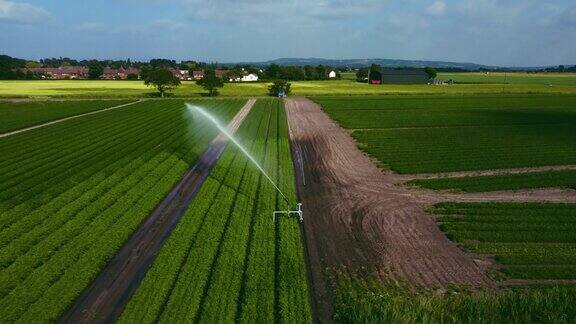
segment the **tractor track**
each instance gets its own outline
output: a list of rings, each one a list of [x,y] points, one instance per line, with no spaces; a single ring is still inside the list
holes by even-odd
[[[189,170],[167,196],[133,234],[131,238],[123,245],[117,254],[99,274],[60,320],[61,323],[94,323],[113,322],[118,319],[132,295],[144,277],[149,267],[153,262],[158,252],[185,211],[225,149],[228,141],[225,135],[219,134],[200,157],[196,165]],[[249,99],[229,124],[228,127],[232,133],[238,129],[254,104],[256,99]]]

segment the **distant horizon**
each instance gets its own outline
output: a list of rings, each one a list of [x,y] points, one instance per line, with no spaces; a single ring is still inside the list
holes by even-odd
[[[260,0],[241,1],[215,0],[208,2],[200,0],[132,0],[85,2],[70,0],[53,1],[29,0],[0,0],[0,38],[1,50],[11,56],[37,60],[44,57],[105,58],[132,58],[143,60],[158,57],[166,57],[177,60],[190,59],[207,62],[259,62],[282,57],[356,58],[361,57],[386,57],[420,60],[458,62],[474,62],[481,65],[507,67],[534,67],[563,65],[576,63],[576,42],[570,41],[576,33],[576,2],[566,0],[551,0],[544,3],[536,0],[431,0],[427,1],[407,0],[294,0],[281,2]]]
[[[567,67],[576,66],[576,63],[552,64],[529,66],[514,65],[506,66],[488,65],[476,62],[454,61],[439,59],[441,60],[423,59],[391,58],[374,57],[368,58],[336,58],[314,57],[280,57],[266,60],[256,61],[248,61],[240,60],[224,62],[213,60],[203,60],[196,58],[183,58],[183,59],[167,57],[154,57],[146,58],[124,57],[117,58],[103,57],[96,58],[94,57],[82,57],[82,58],[64,55],[54,56],[47,56],[39,58],[21,57],[8,54],[0,51],[0,55],[6,55],[14,58],[38,62],[44,59],[56,59],[65,58],[78,61],[82,61],[97,60],[101,61],[108,60],[114,61],[129,60],[136,62],[148,62],[153,59],[159,59],[174,60],[175,62],[194,61],[202,63],[227,65],[236,64],[255,64],[272,63],[283,60],[315,60],[338,61],[368,61],[385,60],[394,61],[417,62],[446,63],[472,65],[482,66],[487,68],[520,69],[548,68],[563,65]]]

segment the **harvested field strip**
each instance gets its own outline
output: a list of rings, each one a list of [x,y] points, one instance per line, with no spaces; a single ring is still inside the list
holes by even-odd
[[[188,129],[182,101],[169,100],[160,102],[148,102],[51,126],[0,140],[3,149],[18,138],[44,138],[48,144],[53,136],[60,136],[61,145],[44,150],[41,142],[23,148],[33,156],[34,149],[42,150],[46,159],[59,161],[50,164],[51,170],[40,166],[28,172],[36,176],[21,179],[27,186],[6,187],[0,195],[0,215],[2,239],[0,246],[0,313],[3,319],[27,321],[56,320],[99,272],[110,258],[196,159],[216,133],[208,127]],[[205,102],[224,120],[231,119],[243,102],[235,101]],[[99,139],[93,143],[86,133],[92,133]],[[10,164],[1,163],[4,169],[10,169]],[[21,160],[22,168],[27,164],[28,160]]]
[[[399,173],[418,173],[494,169],[535,166],[563,165],[576,163],[576,151],[573,146],[576,141],[576,129],[567,123],[554,125],[494,126],[488,130],[484,127],[470,127],[414,129],[363,131],[356,131],[352,134],[364,150]]]
[[[298,223],[295,219],[281,219],[274,225],[270,214],[278,207],[284,209],[289,208],[278,196],[274,189],[258,171],[234,146],[229,146],[166,243],[121,317],[120,322],[172,322],[176,320],[211,322],[215,321],[268,322],[280,321],[299,322],[311,322],[303,254]],[[294,182],[284,110],[279,100],[259,100],[237,133],[239,138],[289,197],[295,203]]]
[[[515,279],[576,279],[576,204],[494,203],[440,203],[433,208],[433,212],[437,215],[440,226],[446,233],[448,237],[461,244],[467,250],[475,253],[493,256],[503,267],[502,271],[509,277]]]
[[[40,124],[59,119],[112,107],[132,102],[128,100],[83,100],[81,101],[47,101],[25,102],[0,102],[0,134],[15,130]]]
[[[537,172],[501,175],[463,177],[457,177],[415,180],[408,182],[408,184],[436,190],[456,190],[466,192],[482,192],[508,190],[531,189],[557,187],[576,189],[576,170],[567,170],[565,171]]]

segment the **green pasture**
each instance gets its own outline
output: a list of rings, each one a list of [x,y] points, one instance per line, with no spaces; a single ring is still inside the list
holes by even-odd
[[[538,83],[521,82],[508,84],[503,87],[497,79],[492,84],[480,81],[476,84],[434,85],[371,85],[364,83],[358,83],[351,79],[320,81],[292,81],[292,95],[299,96],[350,95],[414,94],[448,94],[503,93],[576,93],[575,80],[576,76],[564,77],[567,81],[562,84],[554,84],[550,85],[546,82]],[[0,81],[0,98],[40,98],[44,97],[67,98],[91,98],[150,97],[155,96],[155,90],[144,85],[142,81],[69,80],[33,80],[31,81]],[[221,91],[221,96],[233,97],[266,96],[269,83],[256,82],[254,83],[227,83]],[[177,97],[193,97],[202,96],[204,92],[195,82],[186,81],[172,93]]]
[[[518,84],[535,85],[541,85],[550,87],[561,86],[576,86],[576,73],[522,73],[518,72],[514,73],[492,72],[485,73],[481,72],[472,72],[468,73],[439,73],[438,78],[445,80],[451,79],[458,83],[492,84],[499,84],[514,85]]]

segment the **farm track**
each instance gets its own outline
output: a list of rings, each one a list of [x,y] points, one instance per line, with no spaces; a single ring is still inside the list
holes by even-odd
[[[317,317],[322,321],[331,322],[332,300],[323,274],[325,269],[346,269],[352,272],[378,275],[397,281],[408,281],[416,285],[433,286],[444,286],[452,284],[461,284],[474,286],[492,284],[491,280],[485,275],[485,268],[444,236],[431,217],[425,213],[427,205],[416,199],[408,189],[394,185],[398,182],[394,175],[382,173],[370,159],[358,149],[351,137],[325,114],[318,105],[305,98],[290,98],[286,102],[293,154],[296,165],[298,191],[303,203],[305,236],[308,250]]]
[[[534,189],[511,191],[501,191],[470,193],[455,193],[422,189],[406,189],[413,192],[414,199],[426,204],[432,204],[451,201],[452,202],[531,202],[554,203],[576,203],[576,190],[570,189],[546,188],[548,189]]]
[[[179,218],[184,212],[224,150],[228,141],[224,135],[220,134],[212,142],[210,146],[199,159],[198,163],[191,169],[173,189],[164,200],[124,245],[108,265],[84,292],[67,313],[59,320],[66,323],[105,322],[114,321],[119,317],[130,297],[134,292],[143,278],[148,268],[155,258],[164,241],[168,238]],[[237,130],[255,102],[254,98],[250,99],[229,124],[229,129],[233,132]]]
[[[59,119],[37,125],[32,126],[0,134],[0,138],[2,138],[33,130],[36,129],[52,125],[64,122],[69,120],[100,113],[128,106],[145,101],[142,99],[131,102],[111,107],[89,112]]]
[[[405,181],[425,179],[435,179],[453,177],[489,176],[498,175],[518,174],[540,172],[555,171],[576,170],[576,165],[558,165],[556,166],[547,166],[537,167],[521,168],[501,169],[489,170],[467,171],[463,171],[439,173],[408,174],[394,174],[394,176],[398,178],[398,181]]]

